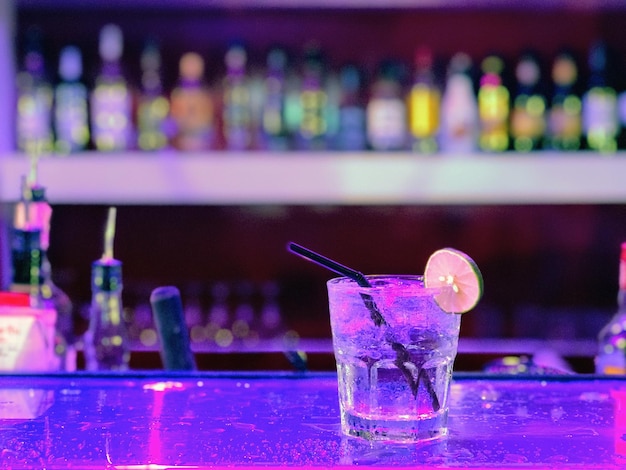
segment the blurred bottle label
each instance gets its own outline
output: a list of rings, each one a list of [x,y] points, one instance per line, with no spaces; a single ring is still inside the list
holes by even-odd
[[[581,111],[582,107],[581,101],[576,95],[569,95],[563,99],[562,103],[554,103],[551,108],[549,116],[548,127],[548,132],[552,140],[552,147],[564,150],[578,150],[580,146],[580,138],[582,134],[582,130]]]
[[[536,149],[543,137],[546,130],[545,114],[546,106],[544,98],[538,95],[524,95],[516,98],[511,117],[511,134],[514,140],[514,149],[520,152],[527,152]]]
[[[143,150],[156,150],[166,148],[169,140],[168,131],[168,120],[170,107],[168,99],[163,96],[154,96],[156,97],[145,96],[140,101],[137,110],[138,144],[139,148]]]
[[[353,150],[355,151],[366,149],[366,141],[365,128],[366,118],[365,111],[362,107],[356,106],[346,106],[340,108],[339,117],[338,149],[342,150]]]
[[[479,142],[481,148],[486,151],[503,151],[507,149],[509,143],[508,124],[507,122],[509,114],[509,92],[505,87],[499,84],[493,84],[489,83],[481,86],[478,95],[479,114],[481,123],[481,128]]]
[[[582,120],[584,133],[586,137],[588,146],[594,150],[602,152],[612,152],[617,150],[616,138],[619,127],[617,103],[617,96],[614,89],[608,87],[594,87],[584,95],[582,103]]]
[[[90,139],[88,108],[88,93],[86,87],[79,83],[62,83],[57,86],[55,100],[55,122],[56,140],[55,147],[58,152],[63,153],[69,153],[82,150],[86,148]]]
[[[52,118],[52,109],[53,95],[52,88],[45,84],[34,84],[32,78],[22,75],[18,79],[18,97],[16,123],[18,149],[33,155],[51,151],[53,147]]]
[[[91,105],[93,137],[96,148],[101,151],[108,151],[125,150],[130,148],[132,105],[130,93],[126,85],[123,81],[109,83],[103,82],[97,84],[92,96]]]
[[[406,107],[404,103],[401,99],[374,98],[368,103],[367,110],[367,132],[368,140],[372,148],[376,150],[395,150],[402,149],[405,145],[407,129],[406,118]]]

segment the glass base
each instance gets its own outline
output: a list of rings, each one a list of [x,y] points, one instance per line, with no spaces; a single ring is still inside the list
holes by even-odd
[[[412,420],[393,420],[376,417],[366,417],[348,412],[342,412],[342,432],[347,435],[362,438],[371,441],[382,441],[404,443],[432,441],[448,435],[447,422],[447,411],[440,412]]]

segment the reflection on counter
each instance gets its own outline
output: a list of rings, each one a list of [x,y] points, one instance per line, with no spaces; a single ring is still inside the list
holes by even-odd
[[[17,421],[26,421],[38,418],[46,412],[54,404],[54,390],[31,388],[17,389],[0,389],[0,420]]]

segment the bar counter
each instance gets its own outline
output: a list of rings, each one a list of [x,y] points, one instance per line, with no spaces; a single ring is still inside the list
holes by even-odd
[[[336,374],[327,372],[209,372],[183,373],[146,371],[121,374],[0,375],[0,469],[138,469],[248,467],[317,467],[508,468],[609,469],[626,468],[626,380],[586,375],[556,376],[521,376],[456,373],[452,385],[448,437],[421,444],[373,443],[340,435]]]

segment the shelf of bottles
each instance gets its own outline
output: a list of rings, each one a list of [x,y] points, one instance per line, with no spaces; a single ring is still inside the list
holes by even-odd
[[[17,78],[16,154],[0,157],[0,200],[11,201],[19,195],[19,180],[29,166],[27,155],[38,157],[52,200],[63,203],[217,203],[434,203],[622,202],[626,194],[616,176],[624,170],[626,95],[614,86],[615,78],[605,43],[591,44],[584,64],[565,50],[552,58],[550,71],[544,77],[537,57],[531,53],[521,54],[512,68],[513,80],[505,79],[503,58],[493,54],[476,60],[458,52],[442,66],[434,50],[418,47],[412,64],[386,60],[370,75],[356,63],[333,69],[325,60],[325,52],[311,44],[295,59],[278,46],[269,51],[262,67],[250,67],[245,46],[234,43],[224,52],[225,76],[207,81],[205,58],[193,51],[180,55],[178,82],[168,91],[163,86],[159,45],[147,40],[140,57],[141,85],[135,88],[123,73],[124,32],[113,23],[101,28],[98,49],[101,67],[92,87],[82,81],[82,51],[68,44],[58,54],[58,80],[53,84],[36,29],[28,32]]]

